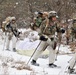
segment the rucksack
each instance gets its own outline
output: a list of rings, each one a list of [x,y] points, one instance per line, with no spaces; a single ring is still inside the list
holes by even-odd
[[[6,21],[3,21],[1,27],[3,32],[5,32],[6,29],[5,28],[7,24]]]
[[[43,20],[41,17],[38,17],[36,18],[34,23],[32,23],[31,28],[31,29],[35,30],[40,27],[41,24]]]
[[[38,27],[40,27],[40,26],[42,22],[42,18],[40,17],[36,19],[35,25]]]

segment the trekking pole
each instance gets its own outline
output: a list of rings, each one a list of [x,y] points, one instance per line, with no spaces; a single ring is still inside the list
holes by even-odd
[[[69,63],[72,59],[74,57],[70,58],[71,59],[67,62]],[[76,53],[72,53],[70,54],[74,54]]]
[[[61,44],[59,42],[58,50],[57,51],[55,60],[57,60],[58,52],[59,54],[59,49]]]
[[[28,65],[30,61],[33,56],[41,43],[41,40],[40,42],[33,53],[27,63]]]
[[[40,39],[40,42],[33,53],[27,63],[28,64],[35,53],[42,41]],[[46,29],[46,26],[43,31],[44,33]]]
[[[6,39],[6,37],[5,35],[4,43],[2,51],[4,51]],[[5,34],[6,36],[6,31]]]

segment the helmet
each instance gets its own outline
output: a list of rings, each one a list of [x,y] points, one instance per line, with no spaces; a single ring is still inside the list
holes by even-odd
[[[50,11],[48,17],[56,16],[57,12],[53,11]]]
[[[11,21],[13,20],[17,20],[16,19],[15,17],[11,17]]]
[[[50,11],[49,14],[52,13],[57,14],[57,12],[55,11]]]

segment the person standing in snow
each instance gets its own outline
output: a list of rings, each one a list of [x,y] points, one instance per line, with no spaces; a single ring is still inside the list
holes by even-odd
[[[51,68],[56,67],[58,66],[54,64],[55,60],[55,57],[56,53],[55,52],[57,41],[55,37],[56,28],[55,24],[56,20],[56,12],[49,12],[48,16],[47,17],[41,24],[40,28],[41,32],[40,36],[39,40],[40,38],[40,44],[37,49],[34,55],[33,54],[33,58],[31,62],[32,65],[36,65],[39,66],[39,63],[38,65],[37,60],[42,52],[45,51],[45,50],[48,46],[49,54],[49,67],[53,67]],[[43,17],[45,14],[46,13],[43,13]]]
[[[16,52],[16,46],[17,38],[16,38],[19,34],[19,32],[17,30],[16,18],[14,17],[7,17],[4,22],[5,26],[4,24],[4,29],[6,33],[7,38],[6,36],[7,40],[6,41],[6,50],[10,50],[10,43],[12,39],[12,47],[14,52]]]
[[[40,32],[40,26],[43,20],[44,20],[43,15],[43,13],[41,12],[37,12],[37,17],[34,17],[33,22],[32,24],[31,22],[31,29],[37,31],[39,34]]]

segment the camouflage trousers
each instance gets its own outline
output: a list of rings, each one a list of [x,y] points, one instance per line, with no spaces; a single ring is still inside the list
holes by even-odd
[[[13,48],[11,49],[16,48],[16,46],[17,38],[13,35],[11,34],[13,33],[7,33],[7,35],[6,40],[7,38],[6,43],[6,49],[10,50],[10,48]]]
[[[33,60],[37,60],[43,51],[45,51],[47,47],[47,50],[49,50],[49,64],[52,63],[54,63],[55,59],[55,54],[56,56],[55,49],[53,49],[54,41],[54,39],[52,42],[50,38],[49,37],[47,41],[41,41],[41,42],[34,55],[33,56]]]

